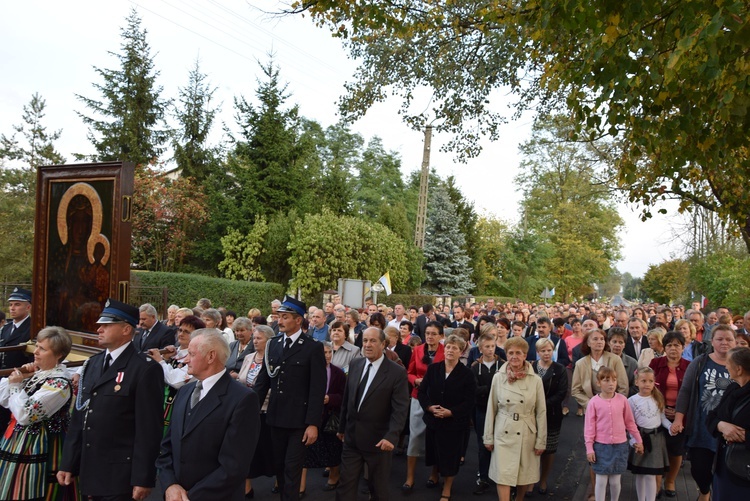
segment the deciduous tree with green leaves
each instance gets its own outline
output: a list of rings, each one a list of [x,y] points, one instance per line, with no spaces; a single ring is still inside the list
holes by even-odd
[[[393,291],[402,291],[408,280],[406,245],[398,236],[382,225],[347,216],[337,216],[325,208],[321,214],[308,214],[295,230],[289,245],[292,273],[291,290],[301,289],[304,297],[310,298],[327,289],[336,289],[338,278],[351,278],[375,281],[389,270]]]
[[[689,267],[685,261],[680,259],[674,259],[655,265],[650,265],[643,278],[643,282],[642,287],[645,295],[654,301],[665,304],[668,304],[673,301],[688,297],[688,292],[687,288]]]
[[[201,187],[193,182],[190,178],[179,177],[173,180],[152,168],[148,167],[136,171],[133,201],[133,225],[131,261],[135,267],[152,271],[181,271],[192,251],[195,245],[196,237],[207,220],[206,199]]]
[[[88,139],[96,149],[95,155],[76,155],[81,158],[89,158],[96,161],[109,161],[118,160],[134,162],[139,169],[158,161],[165,150],[164,146],[171,133],[165,122],[165,114],[169,103],[161,98],[162,88],[156,81],[160,73],[154,69],[154,62],[147,39],[147,30],[141,26],[142,20],[133,8],[121,30],[121,53],[109,52],[121,63],[118,69],[94,68],[103,81],[92,85],[101,94],[101,98],[91,98],[80,95],[76,96],[94,115],[77,112],[89,129]]]
[[[237,280],[256,281],[264,281],[265,279],[261,271],[260,262],[262,254],[266,251],[264,243],[269,228],[266,218],[258,215],[250,233],[244,234],[237,230],[232,230],[225,236],[221,238],[221,242],[224,255],[224,259],[219,263],[218,268],[226,278]]]
[[[564,301],[589,293],[592,284],[602,280],[609,275],[614,264],[620,257],[620,246],[617,231],[623,223],[613,203],[608,189],[596,181],[591,155],[586,146],[565,141],[572,126],[565,116],[548,116],[536,122],[533,129],[532,138],[520,147],[523,157],[520,172],[514,181],[523,194],[521,208],[523,221],[534,229],[537,236],[550,243],[551,255],[545,264],[547,271],[547,286],[555,288],[558,295]]]
[[[462,158],[478,155],[480,137],[496,138],[505,116],[498,104],[500,95],[516,95],[516,114],[534,106],[542,110],[567,109],[584,137],[616,136],[620,152],[612,157],[613,181],[629,194],[630,201],[642,203],[644,217],[650,217],[652,208],[665,198],[679,199],[681,210],[696,204],[716,212],[750,249],[750,192],[744,188],[750,181],[750,66],[750,5],[746,0],[662,2],[646,0],[601,3],[578,0],[563,2],[544,0],[465,2],[438,0],[352,2],[344,0],[299,0],[292,4],[291,12],[303,12],[338,36],[359,66],[353,81],[347,84],[341,107],[345,117],[355,120],[375,104],[394,94],[402,100],[401,112],[406,122],[419,130],[430,121],[438,132],[448,132],[454,137],[445,144]],[[421,89],[428,89],[429,106],[423,106]]]

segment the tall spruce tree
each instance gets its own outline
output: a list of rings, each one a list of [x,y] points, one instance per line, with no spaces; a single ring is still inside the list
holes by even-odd
[[[89,127],[88,139],[96,149],[96,155],[77,155],[77,157],[103,161],[117,160],[130,161],[142,166],[157,161],[164,151],[164,145],[170,136],[170,132],[164,120],[168,102],[161,98],[162,87],[155,83],[160,72],[154,70],[154,64],[146,37],[147,31],[141,28],[141,20],[134,8],[126,20],[126,26],[121,29],[122,44],[120,53],[109,52],[121,62],[118,69],[94,68],[101,77],[104,83],[93,83],[94,88],[101,94],[100,100],[76,95],[93,113],[93,117],[79,112],[77,113]]]
[[[174,159],[183,176],[192,178],[199,182],[205,180],[211,170],[216,167],[217,149],[208,146],[208,138],[216,115],[219,109],[212,107],[211,101],[216,88],[211,86],[207,81],[207,75],[201,72],[198,59],[189,74],[187,86],[179,89],[179,106],[175,111],[179,126],[173,139]]]
[[[468,293],[474,286],[469,277],[472,272],[467,254],[463,247],[465,243],[463,235],[459,229],[460,220],[444,186],[439,185],[432,188],[428,205],[427,222],[424,251],[426,278],[425,287],[432,292],[456,295]]]
[[[297,105],[284,108],[289,96],[286,92],[286,85],[281,84],[279,70],[272,60],[261,66],[265,80],[259,81],[256,93],[257,105],[250,103],[243,96],[235,98],[236,120],[241,130],[238,138],[233,136],[234,148],[229,157],[229,169],[241,188],[236,194],[243,217],[250,219],[257,214],[271,214],[299,207],[307,180],[305,174],[305,146],[301,140],[302,120]]]

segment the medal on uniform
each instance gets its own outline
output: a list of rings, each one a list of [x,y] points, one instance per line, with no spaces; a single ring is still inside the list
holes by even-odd
[[[116,392],[120,391],[121,387],[120,383],[123,381],[124,373],[125,372],[118,372],[116,378],[116,386],[115,384],[114,391]]]

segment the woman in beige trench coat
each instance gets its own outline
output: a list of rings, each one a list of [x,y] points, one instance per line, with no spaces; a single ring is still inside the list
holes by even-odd
[[[486,448],[492,452],[489,476],[497,485],[499,501],[510,501],[510,486],[516,486],[516,501],[522,501],[525,494],[539,479],[540,456],[545,450],[547,437],[545,396],[541,378],[535,374],[531,365],[525,360],[528,350],[528,344],[523,338],[513,337],[506,342],[505,349],[508,360],[496,373],[492,381],[488,403],[483,440]]]

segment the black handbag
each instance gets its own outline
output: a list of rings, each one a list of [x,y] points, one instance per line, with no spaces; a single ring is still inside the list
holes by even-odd
[[[726,446],[724,454],[724,461],[727,469],[730,473],[738,478],[746,481],[750,481],[750,452],[745,443],[731,443]],[[734,420],[741,410],[750,402],[750,398],[746,398],[742,403],[735,407],[732,417]]]
[[[332,434],[336,434],[339,432],[340,418],[339,414],[332,411],[329,415],[323,430],[323,432]]]

